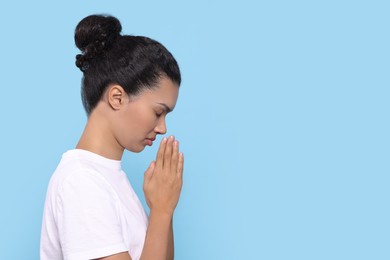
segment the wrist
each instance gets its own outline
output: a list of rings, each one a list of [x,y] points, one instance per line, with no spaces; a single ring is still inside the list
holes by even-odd
[[[154,208],[151,208],[150,211],[150,219],[152,216],[155,217],[161,218],[163,219],[172,220],[174,212],[172,211],[163,210]]]

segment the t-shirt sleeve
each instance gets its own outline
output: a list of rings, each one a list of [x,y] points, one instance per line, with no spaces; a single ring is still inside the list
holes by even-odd
[[[100,174],[92,171],[87,170],[77,172],[70,175],[63,182],[58,192],[56,210],[58,230],[64,258],[66,260],[92,259],[107,256],[128,250],[124,242],[118,212],[118,206],[119,200],[111,186]]]

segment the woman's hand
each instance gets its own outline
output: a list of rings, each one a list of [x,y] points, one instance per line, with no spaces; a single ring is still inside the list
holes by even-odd
[[[146,200],[147,203],[151,211],[172,215],[178,202],[182,186],[182,180],[184,160],[183,154],[179,152],[179,143],[172,135],[168,138],[164,137],[161,142],[157,155],[156,160],[151,163],[145,174],[143,188]]]

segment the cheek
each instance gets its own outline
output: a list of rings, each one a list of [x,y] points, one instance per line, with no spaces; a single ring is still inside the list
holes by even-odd
[[[133,116],[130,123],[131,127],[142,135],[142,134],[151,132],[155,126],[157,122],[156,117],[155,117],[153,112],[149,111],[141,110],[139,112],[134,115]]]

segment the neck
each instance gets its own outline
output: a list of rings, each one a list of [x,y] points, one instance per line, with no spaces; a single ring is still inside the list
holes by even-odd
[[[86,125],[82,135],[76,147],[77,149],[81,149],[89,151],[100,155],[109,159],[117,160],[121,160],[124,150],[124,149],[119,143],[114,136],[110,127],[109,123],[106,118],[100,114],[96,107],[91,113],[89,117]]]

